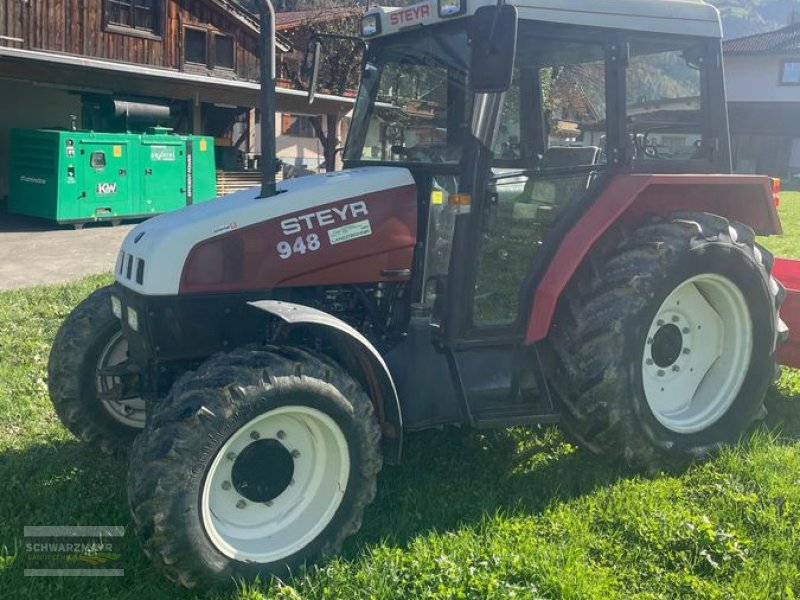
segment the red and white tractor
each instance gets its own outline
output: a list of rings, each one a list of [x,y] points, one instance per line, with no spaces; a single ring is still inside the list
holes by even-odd
[[[360,24],[367,48],[341,171],[273,184],[266,169],[263,192],[247,191],[151,219],[131,230],[118,257],[115,285],[98,290],[74,310],[59,330],[50,358],[49,385],[56,411],[71,432],[107,450],[131,448],[128,490],[133,523],[147,555],[172,579],[190,587],[283,572],[337,550],[359,527],[384,462],[399,462],[405,433],[449,424],[493,428],[558,422],[590,451],[649,468],[706,457],[764,417],[764,395],[777,374],[778,347],[789,335],[778,313],[786,293],[800,274],[791,262],[776,262],[754,236],[780,233],[774,183],[769,177],[732,175],[718,12],[702,0],[522,0],[497,5],[491,0],[430,0],[405,8],[370,8]],[[265,70],[265,136],[272,138],[270,72]],[[800,365],[800,355],[789,341],[783,362]]]

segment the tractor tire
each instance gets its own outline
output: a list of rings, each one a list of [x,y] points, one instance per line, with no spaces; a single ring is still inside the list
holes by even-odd
[[[136,435],[143,429],[145,420],[145,401],[138,398],[122,400],[102,400],[99,392],[110,389],[115,383],[114,378],[97,376],[98,368],[113,366],[127,359],[127,342],[123,339],[120,322],[111,311],[111,286],[97,289],[70,313],[59,328],[50,352],[48,368],[48,385],[51,401],[60,420],[77,438],[95,445],[108,454],[127,451]]]
[[[284,575],[307,562],[340,551],[343,541],[360,528],[364,509],[375,497],[377,476],[381,468],[380,429],[369,397],[349,374],[333,362],[298,347],[247,347],[209,358],[196,372],[184,374],[154,411],[142,435],[137,438],[132,451],[128,479],[129,503],[134,525],[145,552],[168,578],[186,587],[232,584],[233,580]]]
[[[773,256],[755,242],[753,230],[743,225],[706,213],[679,213],[648,223],[632,231],[621,229],[600,241],[573,278],[559,304],[549,339],[556,359],[550,383],[562,407],[563,423],[569,434],[593,452],[646,469],[675,468],[712,455],[724,444],[734,442],[766,413],[763,397],[779,371],[775,358],[776,348],[787,337],[787,329],[777,314],[786,292],[771,275]]]

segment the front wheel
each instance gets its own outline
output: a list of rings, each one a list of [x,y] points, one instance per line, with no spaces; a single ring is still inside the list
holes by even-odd
[[[594,452],[644,466],[657,467],[708,456],[723,444],[733,442],[766,412],[762,401],[777,372],[775,352],[786,330],[777,313],[785,293],[771,275],[772,256],[756,244],[751,229],[710,214],[692,213],[675,215],[623,233],[618,244],[607,244],[583,265],[560,304],[550,340],[557,356],[555,375],[551,382],[561,401],[567,430]]]
[[[359,384],[334,363],[297,348],[246,348],[212,357],[195,373],[182,377],[156,411],[132,450],[128,484],[129,502],[135,526],[146,553],[172,579],[188,587],[229,583],[232,578],[250,580],[258,576],[281,575],[301,564],[338,551],[345,538],[359,529],[364,508],[373,500],[382,459],[379,449],[380,431],[371,403]]]
[[[145,402],[138,394],[136,378],[131,376],[118,377],[102,373],[128,360],[128,347],[122,333],[120,322],[113,314],[111,304],[112,287],[108,286],[96,290],[72,311],[62,324],[55,338],[50,354],[48,368],[48,388],[55,410],[63,424],[78,438],[97,445],[105,452],[125,451],[145,424]]]

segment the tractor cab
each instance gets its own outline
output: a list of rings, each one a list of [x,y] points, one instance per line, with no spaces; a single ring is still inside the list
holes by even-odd
[[[402,9],[373,7],[361,20],[361,34],[368,42],[361,85],[343,159],[347,168],[390,164],[411,170],[420,193],[420,229],[427,237],[416,301],[433,311],[437,334],[451,343],[522,336],[537,283],[564,236],[615,173],[730,173],[718,14],[704,2],[642,1],[622,3],[573,2],[566,8],[524,2],[499,8],[488,2],[433,0]]]

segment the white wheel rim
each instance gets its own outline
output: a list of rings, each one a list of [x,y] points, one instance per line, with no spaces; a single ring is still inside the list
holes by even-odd
[[[346,491],[350,472],[350,460],[347,441],[341,429],[331,417],[320,411],[306,406],[286,406],[261,414],[236,431],[219,450],[205,478],[201,500],[202,521],[209,539],[221,553],[236,560],[261,563],[269,563],[284,559],[300,551],[316,539],[334,518]],[[247,447],[260,440],[276,440],[292,455],[294,467],[291,483],[277,497],[267,502],[251,501],[239,492],[233,480],[234,462]]]
[[[143,429],[145,425],[145,401],[138,397],[119,400],[111,400],[100,398],[101,404],[112,418],[125,426],[137,429]],[[111,338],[102,351],[97,364],[98,370],[120,364],[128,359],[128,344],[120,330]],[[98,394],[107,392],[120,383],[119,377],[102,376],[98,375],[96,379],[96,387]]]
[[[752,354],[753,325],[746,299],[738,287],[728,278],[713,273],[691,277],[678,286],[661,305],[649,329],[642,358],[642,379],[647,402],[655,418],[666,428],[679,434],[691,434],[707,429],[726,413],[739,393],[746,377]]]

